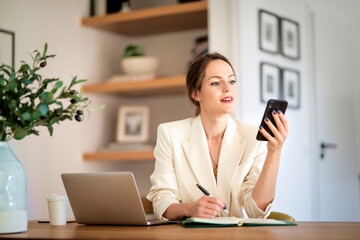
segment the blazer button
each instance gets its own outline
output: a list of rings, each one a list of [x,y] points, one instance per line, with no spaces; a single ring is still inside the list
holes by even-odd
[[[190,187],[191,190],[195,190],[197,188],[196,185],[197,184],[191,184]]]

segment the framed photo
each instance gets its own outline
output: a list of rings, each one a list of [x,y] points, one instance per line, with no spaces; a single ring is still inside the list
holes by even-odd
[[[281,72],[279,67],[273,64],[268,63],[264,62],[261,62],[260,67],[260,79],[261,84],[260,88],[261,96],[261,102],[267,103],[266,102],[270,99],[279,99],[280,97],[280,76],[281,78],[280,72]]]
[[[282,18],[280,23],[281,27],[281,54],[285,57],[292,59],[296,59],[294,60],[300,59],[300,42],[299,29],[299,25],[297,22],[284,18]]]
[[[1,29],[0,30],[0,65],[3,64],[5,64],[14,67],[14,66],[15,58],[14,60],[15,52],[15,33],[13,32]]]
[[[261,50],[266,52],[275,54],[280,53],[279,48],[279,17],[272,13],[268,12],[264,10],[259,10],[259,47]]]
[[[149,137],[149,107],[144,105],[140,105],[134,106],[133,104],[128,106],[121,106],[118,111],[118,119],[117,126],[116,141],[122,143],[140,143],[148,141]]]
[[[284,99],[288,101],[288,107],[291,108],[300,108],[300,74],[297,70],[287,69],[286,68],[282,70],[282,95]]]

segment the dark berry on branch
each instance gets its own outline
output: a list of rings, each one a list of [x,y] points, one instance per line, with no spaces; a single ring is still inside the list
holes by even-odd
[[[81,116],[79,115],[75,115],[75,119],[79,122],[82,121]]]
[[[78,110],[75,112],[79,115],[83,115],[83,111],[82,110]]]
[[[47,63],[45,61],[40,63],[40,67],[45,67]]]
[[[73,95],[77,92],[74,90],[70,90],[70,94]]]
[[[78,102],[74,99],[72,99],[70,100],[71,104],[74,104]]]

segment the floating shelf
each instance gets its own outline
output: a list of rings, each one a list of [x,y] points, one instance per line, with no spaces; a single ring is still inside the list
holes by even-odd
[[[90,27],[113,32],[132,37],[144,36],[165,33],[177,32],[190,30],[207,28],[208,22],[208,1],[193,2],[131,11],[127,13],[115,13],[102,16],[83,18],[81,22],[82,26]],[[88,84],[83,87],[84,93],[109,94],[117,94],[128,97],[158,96],[163,95],[186,94],[186,75],[163,77],[147,81],[136,82],[132,81],[126,82],[108,82],[92,84]],[[90,153],[84,153],[82,158],[86,161],[154,161],[153,149],[148,151],[102,151]]]
[[[175,76],[159,78],[153,80],[133,82],[108,82],[93,84],[84,85],[83,90],[86,93],[117,93],[124,96],[129,96],[138,97],[136,96],[163,95],[182,94],[186,93],[186,85],[185,80],[187,78],[183,75],[179,76]]]
[[[154,161],[155,159],[153,154],[153,150],[149,150],[147,151],[118,151],[120,152],[112,151],[103,151],[91,153],[84,153],[82,158],[86,161]]]
[[[200,2],[195,2],[172,5],[131,11],[127,13],[114,13],[102,16],[83,18],[81,22],[83,26],[93,27],[118,33],[129,36],[141,36],[189,30],[203,28],[207,28],[207,15],[208,5],[207,1],[198,1]]]

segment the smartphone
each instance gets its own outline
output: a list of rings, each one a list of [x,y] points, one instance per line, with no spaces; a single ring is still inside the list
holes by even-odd
[[[273,109],[274,110],[280,110],[284,115],[288,104],[289,103],[285,100],[271,99],[269,100],[268,100],[264,114],[260,125],[272,136],[274,136],[272,132],[269,128],[265,122],[265,117],[267,117],[274,125],[276,128],[276,124],[272,114]],[[256,137],[257,140],[262,141],[268,141],[259,130],[258,133]]]

